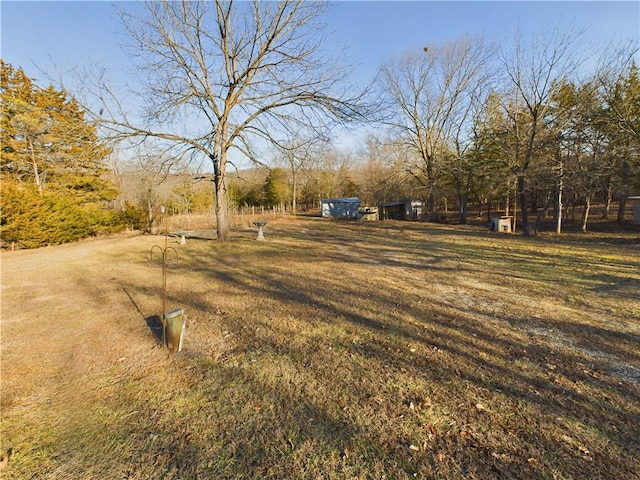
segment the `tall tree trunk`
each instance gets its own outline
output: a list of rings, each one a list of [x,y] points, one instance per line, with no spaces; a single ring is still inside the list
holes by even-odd
[[[458,212],[459,220],[460,224],[467,224],[468,202],[471,188],[470,187],[473,174],[470,172],[468,172],[466,185],[463,187],[460,181],[456,181],[456,187],[458,195],[458,205],[459,203]]]
[[[152,202],[151,197],[149,192],[147,195],[147,229],[146,229],[148,233],[158,233],[153,231],[154,215]]]
[[[429,193],[428,199],[427,200],[428,204],[429,216],[429,221],[432,222],[436,222],[438,219],[436,200],[433,190],[432,189]]]
[[[491,203],[489,199],[487,197],[486,199],[487,211],[487,215],[486,220],[487,218],[487,222],[491,222],[492,218],[491,217]],[[482,207],[482,203],[481,206]],[[481,209],[482,212],[482,208]]]
[[[619,201],[619,205],[617,217],[617,221],[620,222],[624,222],[625,211],[626,207],[626,198],[625,196],[621,196]]]
[[[226,152],[222,151],[219,158],[214,153],[210,155],[214,168],[215,198],[215,208],[217,237],[218,241],[226,241],[230,240],[230,223],[226,179]]]
[[[460,192],[458,196],[458,218],[460,224],[467,224],[467,195]]]
[[[562,199],[564,184],[564,177],[563,164],[561,160],[560,165],[557,200],[556,207],[556,232],[558,235],[561,233],[563,216],[563,197]]]
[[[463,197],[462,190],[461,180],[456,176],[455,182],[455,186],[458,208],[458,218],[460,223],[463,223],[464,213]]]
[[[215,208],[217,228],[217,239],[220,241],[226,241],[230,240],[230,225],[226,181],[224,177],[221,177],[219,181],[216,181],[216,204]]]
[[[608,219],[611,206],[612,194],[612,188],[613,190],[611,178],[610,176],[607,180],[607,194],[606,196],[604,210],[603,215],[603,219]]]
[[[297,177],[295,169],[292,169],[292,214],[295,215],[297,211]]]
[[[546,217],[552,202],[552,194],[547,192],[544,205],[542,209],[537,211],[536,218],[536,222],[534,230],[536,236],[540,231],[544,217]]]
[[[582,224],[581,229],[583,233],[586,233],[587,229],[588,218],[590,209],[590,198],[588,195],[585,200],[583,212],[582,217]]]
[[[517,179],[517,187],[521,210],[522,222],[523,235],[527,236],[531,236],[532,234],[528,213],[527,204],[527,199],[525,189],[525,180],[524,175],[519,175]]]
[[[43,194],[43,189],[40,177],[38,166],[36,159],[36,155],[34,150],[33,143],[29,139],[29,144],[32,166],[34,174],[34,182],[38,189],[40,196],[44,195]]]

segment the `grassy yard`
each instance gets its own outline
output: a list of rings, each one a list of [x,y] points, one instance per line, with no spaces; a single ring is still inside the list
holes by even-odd
[[[640,234],[636,233],[522,237],[492,233],[484,228],[400,222],[338,222],[302,217],[270,221],[265,230],[266,242],[255,242],[256,229],[235,232],[232,243],[189,238],[185,246],[173,243],[178,259],[168,271],[168,308],[183,307],[189,317],[183,352],[174,354],[159,346],[148,325],[161,313],[161,269],[157,261],[147,262],[152,245],[164,243],[163,237],[130,235],[37,250],[2,253],[2,452],[12,449],[9,462],[0,474],[3,479],[623,479],[640,479]]]

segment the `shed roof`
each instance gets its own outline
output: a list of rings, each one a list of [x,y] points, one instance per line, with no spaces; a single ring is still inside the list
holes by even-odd
[[[361,200],[355,197],[346,197],[344,198],[323,198],[322,201],[324,203],[330,202],[349,203],[361,203]]]
[[[402,205],[407,204],[421,204],[425,202],[421,201],[423,200],[410,198],[406,198],[401,200],[391,202],[383,203],[382,206],[385,207]]]

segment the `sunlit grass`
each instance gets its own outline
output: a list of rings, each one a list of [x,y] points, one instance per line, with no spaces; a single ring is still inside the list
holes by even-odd
[[[147,250],[161,238],[137,237],[92,253],[89,262],[73,264],[77,277],[91,276],[64,291],[82,293],[88,319],[97,312],[114,326],[112,351],[103,345],[70,357],[60,371],[74,374],[47,396],[52,400],[21,408],[19,396],[3,411],[3,449],[11,445],[16,451],[5,478],[63,478],[64,472],[83,472],[67,478],[464,478],[636,478],[640,467],[640,352],[640,258],[637,234],[526,238],[500,235],[479,228],[394,222],[356,223],[300,219],[268,222],[265,242],[255,242],[255,230],[236,231],[232,243],[192,240],[177,246],[179,263],[168,272],[168,305],[184,307],[189,321],[184,352],[174,355],[157,346],[143,319],[160,313],[161,268],[146,261]],[[31,421],[28,436],[20,429],[36,408],[49,419],[40,425]],[[90,320],[81,335],[97,335]]]

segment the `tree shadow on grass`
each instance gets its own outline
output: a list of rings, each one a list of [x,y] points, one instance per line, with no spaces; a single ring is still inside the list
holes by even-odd
[[[152,315],[145,318],[145,321],[149,329],[153,335],[155,339],[158,344],[162,344],[163,338],[163,328],[160,316],[158,315]]]
[[[159,315],[155,315],[145,316],[140,307],[136,302],[133,297],[129,291],[122,282],[119,282],[121,287],[135,308],[136,310],[145,321],[146,324],[158,344],[162,345],[163,339],[163,328],[161,318]]]
[[[216,314],[217,328],[231,334],[237,351],[214,362],[195,342],[189,373],[197,379],[191,388],[174,394],[186,404],[193,404],[189,392],[196,388],[198,411],[217,423],[204,437],[195,436],[196,449],[179,444],[168,466],[186,472],[197,459],[215,458],[194,472],[225,478],[291,478],[297,472],[320,475],[319,465],[352,478],[365,475],[380,479],[386,471],[406,479],[413,473],[458,478],[468,473],[478,478],[541,478],[534,465],[585,478],[636,478],[630,473],[638,447],[635,430],[638,394],[637,386],[593,367],[596,359],[587,348],[610,351],[621,342],[631,345],[638,336],[567,320],[551,311],[540,320],[524,309],[521,314],[484,307],[483,292],[468,292],[479,304],[457,303],[453,297],[439,297],[428,290],[435,267],[410,261],[401,251],[413,246],[420,258],[427,254],[426,247],[393,237],[376,241],[377,252],[368,248],[369,243],[339,233],[322,237],[323,249],[309,244],[302,261],[277,245],[262,245],[248,256],[219,255],[203,264],[201,256],[186,259],[189,268],[217,286],[216,294],[252,295],[256,300],[243,304],[241,310]],[[216,312],[216,295],[185,286],[174,293],[175,298],[195,312]],[[596,454],[596,464],[581,459],[578,440],[606,438],[613,451],[584,443]],[[578,348],[563,344],[585,327],[595,339]],[[432,242],[433,263],[449,259],[448,243]],[[543,264],[528,272],[512,268],[509,275],[534,277],[545,270]],[[411,283],[425,283],[413,299],[406,291]],[[636,361],[635,351],[618,352],[624,362]],[[195,432],[202,418],[200,414],[187,417]],[[541,327],[560,331],[552,337],[538,334]],[[347,263],[367,269],[352,277]],[[450,278],[452,291],[464,292],[463,285]],[[433,463],[446,455],[451,457],[451,465]],[[424,442],[406,452],[414,438]],[[201,323],[208,336],[216,333]],[[345,246],[346,256],[333,245]],[[317,261],[317,270],[304,268]],[[419,404],[433,402],[433,409]],[[282,309],[281,315],[268,309]],[[386,257],[379,253],[386,246]]]

